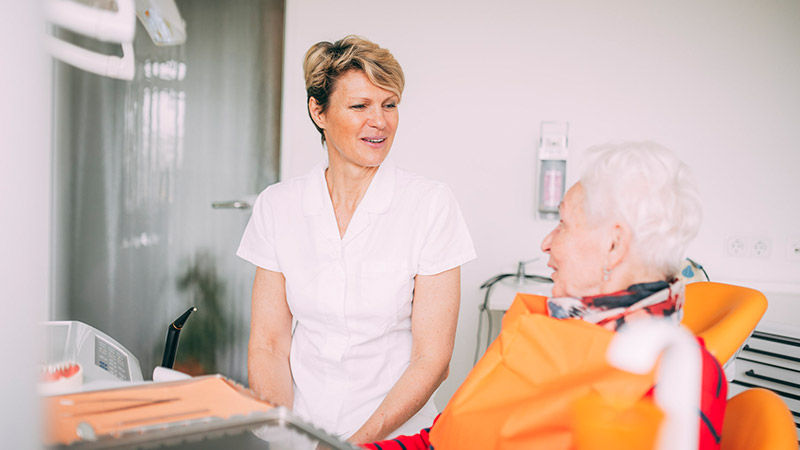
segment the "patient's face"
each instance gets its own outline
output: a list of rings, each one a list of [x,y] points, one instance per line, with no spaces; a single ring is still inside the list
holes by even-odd
[[[577,183],[568,190],[560,206],[560,222],[552,232],[542,242],[542,250],[550,255],[548,266],[553,269],[552,277],[554,281],[553,297],[580,297],[600,294],[607,253],[604,248],[603,230],[599,227],[591,225],[587,222],[584,212],[584,192],[581,184]]]

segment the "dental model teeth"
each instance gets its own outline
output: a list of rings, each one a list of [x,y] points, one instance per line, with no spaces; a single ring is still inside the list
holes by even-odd
[[[73,362],[62,362],[58,363],[53,363],[42,366],[40,380],[38,387],[41,395],[48,395],[60,393],[75,389],[81,386],[83,382],[83,370],[80,364]]]

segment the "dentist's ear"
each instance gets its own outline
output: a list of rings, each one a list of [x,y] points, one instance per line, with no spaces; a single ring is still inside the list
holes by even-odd
[[[610,231],[610,240],[608,252],[608,269],[612,270],[620,264],[628,253],[630,249],[632,238],[632,234],[628,225],[621,222],[615,223]]]
[[[308,101],[308,105],[309,113],[312,119],[319,128],[325,130],[325,119],[324,114],[322,111],[322,107],[317,101],[314,97],[310,97]]]

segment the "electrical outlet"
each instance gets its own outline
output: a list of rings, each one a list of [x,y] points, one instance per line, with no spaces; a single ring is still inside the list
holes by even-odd
[[[800,262],[800,236],[795,237],[791,237],[787,239],[786,256],[788,260]]]
[[[742,236],[728,236],[725,241],[725,253],[729,256],[740,257],[749,256],[751,249],[751,240],[746,237]]]
[[[752,256],[760,258],[768,258],[770,254],[771,246],[771,242],[768,238],[762,237],[755,237],[752,241],[751,249],[752,251]]]

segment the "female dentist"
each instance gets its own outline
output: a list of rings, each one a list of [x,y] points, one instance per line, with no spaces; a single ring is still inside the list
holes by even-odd
[[[260,194],[237,254],[257,266],[252,296],[248,367],[250,387],[277,405],[289,406],[301,417],[334,434],[354,442],[370,442],[401,434],[410,434],[431,423],[437,412],[430,397],[447,375],[454,342],[460,297],[460,266],[475,257],[472,241],[453,195],[446,185],[403,171],[387,160],[398,124],[398,106],[404,86],[403,70],[388,50],[357,36],[348,36],[334,43],[320,42],[309,48],[304,63],[308,111],[327,151],[328,162],[317,165],[309,174],[272,185]]]

